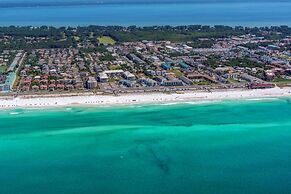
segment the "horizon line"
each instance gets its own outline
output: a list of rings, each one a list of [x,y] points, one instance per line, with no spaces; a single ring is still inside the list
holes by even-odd
[[[291,3],[290,0],[278,0],[280,1],[266,0],[253,1],[251,0],[238,1],[224,0],[220,0],[219,2],[216,0],[209,0],[205,1],[201,0],[198,0],[194,2],[190,0],[184,0],[176,2],[172,0],[166,0],[162,2],[157,2],[156,0],[152,0],[148,1],[143,0],[139,2],[134,2],[130,0],[127,0],[123,2],[115,1],[106,2],[102,1],[98,1],[90,2],[92,1],[82,2],[30,2],[26,3],[22,2],[1,2],[0,0],[0,8],[14,8],[45,7],[59,7],[64,6],[68,7],[71,6],[75,6],[102,5],[119,5],[130,4],[134,5],[143,4],[211,4],[228,3],[235,4],[254,3],[252,4],[259,3]]]

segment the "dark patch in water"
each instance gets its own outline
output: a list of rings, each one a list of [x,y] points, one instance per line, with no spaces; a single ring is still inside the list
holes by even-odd
[[[133,142],[140,144],[155,144],[159,143],[165,139],[166,138],[145,138],[147,139],[144,138],[142,139],[137,139]]]
[[[170,126],[175,127],[191,127],[194,125],[191,123],[186,123],[182,124],[178,123],[179,124],[173,124]]]
[[[159,156],[152,146],[150,145],[155,144],[156,144],[164,139],[162,138],[158,138],[156,139],[136,140],[136,141],[138,144],[133,148],[128,150],[128,153],[132,155],[133,155],[133,157],[140,159],[147,160],[149,159],[149,157],[144,155],[145,152],[149,153],[155,165],[165,174],[170,174],[169,159]]]
[[[286,102],[289,104],[291,104],[291,99],[286,99]]]
[[[135,146],[133,149],[129,149],[128,152],[128,153],[132,155],[136,158],[140,159],[142,155],[140,153],[140,145]]]
[[[152,155],[154,160],[156,164],[159,168],[162,171],[166,174],[170,174],[170,170],[169,166],[168,161],[164,160],[165,159],[160,158],[151,146],[148,146],[148,149],[151,154]]]

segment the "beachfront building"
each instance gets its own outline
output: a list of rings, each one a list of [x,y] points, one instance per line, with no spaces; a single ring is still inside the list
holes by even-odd
[[[4,83],[2,84],[0,84],[0,93],[1,91],[4,92],[10,92],[13,88],[13,86],[16,80],[16,74],[15,72],[12,72],[8,73],[8,74]]]
[[[174,80],[167,80],[162,82],[161,85],[164,86],[183,86],[183,82],[182,81],[177,79],[172,79]]]
[[[209,81],[213,83],[217,83],[217,81],[208,75],[203,74],[199,74],[191,73],[192,74],[188,74],[187,77],[188,78],[195,81],[195,82],[204,81],[204,80]]]
[[[132,81],[128,80],[122,80],[118,82],[120,83],[119,84],[123,85],[127,87],[133,87],[134,83]]]
[[[95,78],[93,77],[89,77],[86,84],[88,90],[89,89],[93,89],[97,87],[97,82]]]
[[[99,72],[99,76],[97,76],[98,81],[102,83],[104,83],[108,82],[110,77],[121,77],[127,80],[133,81],[136,78],[134,74],[130,73],[129,71],[125,71],[125,72],[122,70],[110,70],[108,71],[104,71],[100,73]]]
[[[103,72],[101,72],[98,77],[97,77],[99,82],[104,83],[108,82],[109,78],[107,74]]]
[[[148,78],[141,78],[137,81],[144,86],[152,87],[156,87],[158,84],[155,80]]]

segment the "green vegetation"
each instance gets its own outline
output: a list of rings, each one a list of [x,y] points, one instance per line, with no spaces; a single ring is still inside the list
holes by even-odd
[[[133,41],[151,40],[158,41],[166,41],[166,40],[174,42],[180,42],[193,41],[194,39],[201,38],[213,38],[226,37],[232,35],[240,35],[244,33],[231,31],[219,32],[214,31],[212,32],[193,32],[181,31],[153,30],[148,31],[142,30],[135,30],[137,31],[129,32],[122,31],[116,32],[112,32],[112,36],[116,38],[118,40],[122,42]]]
[[[210,55],[205,63],[205,65],[209,66],[213,68],[216,68],[220,66],[221,65],[220,58],[220,57],[216,55],[212,55],[211,57]]]
[[[101,37],[97,37],[97,41],[98,40],[100,44],[107,45],[113,45],[117,42],[115,40],[108,36],[99,36]]]
[[[220,57],[215,55],[211,55],[213,56],[209,56],[208,60],[204,64],[213,68],[216,68],[220,66],[240,67],[256,68],[256,67],[260,68],[264,67],[264,64],[256,61],[254,61],[248,58],[239,58],[231,59],[225,62],[220,62]]]
[[[0,51],[4,50],[23,49],[28,50],[42,48],[60,48],[77,47],[78,42],[84,42],[93,44],[95,46],[99,44],[115,44],[116,42],[139,41],[145,40],[158,41],[193,42],[189,44],[195,48],[210,48],[213,44],[212,38],[224,38],[236,35],[252,34],[276,40],[276,39],[286,37],[291,34],[291,28],[287,26],[273,27],[256,27],[252,28],[248,27],[232,27],[220,25],[214,26],[191,25],[187,26],[163,26],[141,27],[131,26],[127,27],[115,26],[96,26],[78,27],[74,28],[70,27],[59,27],[61,28],[43,26],[41,27],[18,27],[14,26],[4,27],[0,27],[0,36],[12,36],[14,40],[0,45]],[[25,37],[41,38],[36,41],[28,42]],[[200,41],[202,38],[206,40]]]
[[[111,70],[117,70],[121,69],[121,66],[117,65],[110,65],[109,68]]]
[[[78,36],[73,36],[74,40],[76,41],[80,41],[80,37]]]
[[[111,54],[107,53],[105,54],[103,54],[105,55],[98,58],[102,61],[110,61],[114,60],[114,58]]]
[[[49,76],[48,79],[49,81],[54,80],[58,79],[57,78],[56,76]]]
[[[80,51],[84,53],[97,52],[98,52],[102,53],[107,52],[106,47],[104,46],[97,46],[93,48],[81,48]]]
[[[111,83],[112,83],[120,81],[120,78],[115,77],[111,77],[107,80]]]
[[[264,65],[264,64],[251,60],[247,58],[235,58],[237,59],[232,59],[225,63],[227,64],[224,65],[234,67],[236,66],[239,67],[250,67],[248,68],[263,67]]]
[[[126,64],[121,64],[121,69],[125,71],[129,71],[132,72],[133,70],[134,69],[130,66]]]
[[[176,77],[180,77],[184,74],[179,70],[174,70],[176,69],[170,71],[175,74]]]
[[[240,46],[243,46],[250,49],[258,49],[260,45],[261,46],[264,46],[265,47],[269,45],[270,44],[272,43],[267,42],[264,42],[260,43],[248,43]]]
[[[291,83],[291,79],[280,78],[278,77],[274,79],[273,82],[276,83],[283,83],[281,84],[285,83],[289,83],[290,84]]]
[[[7,67],[5,66],[0,66],[0,73],[5,73],[7,69]]]
[[[239,83],[239,81],[232,78],[228,78],[228,82],[233,83]]]
[[[200,85],[208,85],[212,84],[208,81],[206,80],[202,80],[204,81],[195,82],[195,84]]]

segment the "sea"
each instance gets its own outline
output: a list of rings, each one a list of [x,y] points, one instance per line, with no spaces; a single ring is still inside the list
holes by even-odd
[[[270,98],[238,101],[189,102],[154,105],[133,105],[121,107],[72,107],[48,109],[13,109],[0,111],[0,194],[30,194],[34,193],[49,194],[87,194],[91,193],[110,194],[214,194],[243,194],[247,193],[266,194],[291,193],[291,98]]]
[[[154,3],[147,3],[144,1],[137,3],[117,3],[79,4],[27,4],[23,3],[21,4],[11,5],[0,0],[0,26],[8,26],[12,25],[21,26],[41,26],[45,25],[50,26],[68,26],[109,25],[128,26],[132,25],[141,26],[166,25],[178,26],[179,25],[190,25],[194,24],[209,25],[248,26],[252,27],[257,26],[268,26],[291,25],[291,1],[287,0],[283,2],[272,0],[261,1],[257,0],[253,1],[246,1],[242,0],[221,2],[217,1],[204,1],[179,3],[179,1],[173,1],[170,3],[160,3],[157,1]]]

